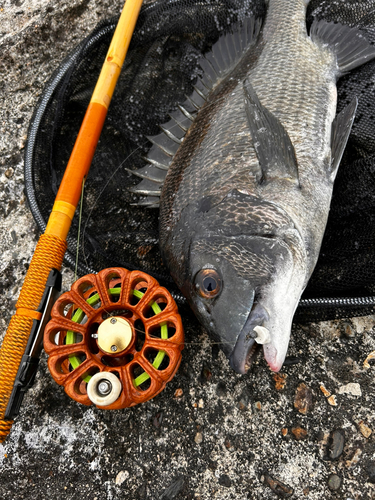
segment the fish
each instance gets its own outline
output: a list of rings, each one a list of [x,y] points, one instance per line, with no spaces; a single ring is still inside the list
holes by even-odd
[[[375,50],[359,29],[323,20],[314,20],[308,33],[305,20],[308,0],[270,0],[264,23],[251,16],[235,29],[221,37],[200,62],[202,74],[195,83],[194,91],[170,116],[170,120],[161,127],[161,133],[149,139],[153,144],[146,158],[146,166],[134,173],[143,179],[132,191],[143,196],[137,204],[148,207],[159,207],[159,241],[163,259],[198,319],[214,340],[218,341],[232,368],[243,375],[251,366],[257,346],[263,346],[264,357],[272,371],[278,372],[284,363],[289,343],[294,313],[317,261],[329,212],[334,182],[355,116],[357,101],[355,97],[338,115],[336,83],[340,77],[375,57]]]

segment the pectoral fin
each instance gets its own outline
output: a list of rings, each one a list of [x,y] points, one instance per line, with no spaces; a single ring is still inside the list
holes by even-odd
[[[331,158],[332,156],[330,171],[329,170],[330,179],[333,183],[335,179],[339,165],[345,149],[351,130],[355,116],[358,102],[357,98],[355,96],[347,107],[345,107],[335,118],[332,124],[331,143]]]
[[[298,167],[294,147],[286,130],[278,118],[262,105],[256,93],[249,80],[247,78],[244,83],[245,105],[250,131],[253,141],[254,146],[263,174],[263,181],[268,182],[272,177],[289,178],[298,182]]]

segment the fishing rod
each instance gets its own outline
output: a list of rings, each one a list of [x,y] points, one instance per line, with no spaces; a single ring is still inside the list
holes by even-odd
[[[49,318],[56,295],[61,288],[61,278],[60,271],[67,246],[66,240],[81,194],[82,185],[88,173],[116,84],[129,46],[143,0],[126,0],[95,88],[79,132],[54,203],[44,234],[40,236],[20,293],[16,306],[16,312],[11,319],[0,350],[0,442],[4,441],[11,429],[14,417],[18,414],[24,394],[34,381],[41,351],[44,328]]]

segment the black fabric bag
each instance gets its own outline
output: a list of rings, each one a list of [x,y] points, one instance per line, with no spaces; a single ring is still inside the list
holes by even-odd
[[[264,0],[158,0],[142,9],[130,48],[109,111],[85,188],[78,270],[81,275],[112,266],[118,266],[145,271],[155,277],[178,296],[178,292],[161,259],[158,247],[158,210],[133,207],[137,197],[127,190],[140,181],[127,171],[140,168],[144,163],[142,158],[151,146],[146,136],[158,134],[158,125],[168,120],[168,114],[192,92],[196,77],[200,74],[199,59],[223,33],[251,14],[263,19],[267,10]],[[374,259],[375,239],[375,101],[374,96],[375,60],[341,78],[338,85],[338,113],[357,95],[359,104],[352,132],[337,176],[329,220],[318,263],[295,316],[299,320],[318,320],[372,314],[374,310],[375,263]],[[77,134],[118,19],[113,19],[101,23],[63,62],[46,85],[30,125],[25,160],[26,191],[31,209],[40,229],[44,229]],[[370,42],[375,43],[375,0],[312,0],[308,6],[307,21],[308,30],[314,17],[361,28]],[[68,239],[67,264],[73,267],[77,248],[78,218],[76,214]]]

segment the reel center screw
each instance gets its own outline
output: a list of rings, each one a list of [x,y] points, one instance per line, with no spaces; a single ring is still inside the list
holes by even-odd
[[[109,380],[103,379],[98,383],[97,388],[97,390],[100,396],[106,396],[111,393],[112,389],[112,384],[108,381]]]
[[[101,350],[109,354],[119,353],[128,348],[132,341],[133,337],[133,331],[129,322],[122,316],[108,318],[101,323],[98,329],[97,338],[98,345]]]

